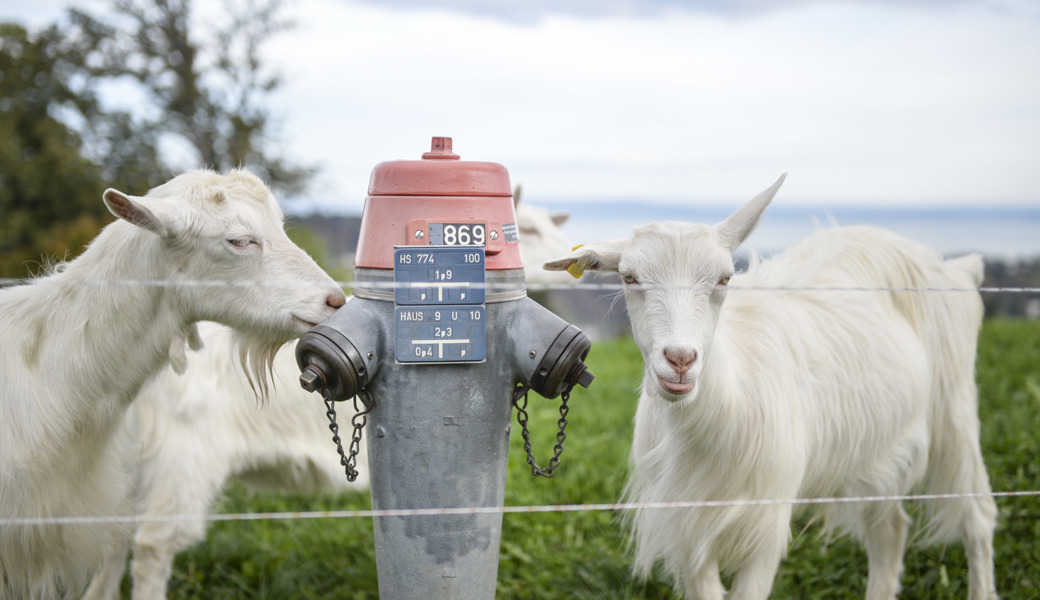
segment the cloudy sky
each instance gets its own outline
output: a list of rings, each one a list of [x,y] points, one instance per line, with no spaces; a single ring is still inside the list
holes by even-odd
[[[270,43],[268,56],[287,76],[276,106],[285,113],[285,154],[324,166],[313,198],[316,204],[359,214],[372,167],[381,160],[418,159],[432,136],[451,136],[462,159],[495,161],[505,165],[528,198],[546,201],[737,202],[770,185],[782,171],[789,173],[783,192],[787,202],[819,205],[868,204],[879,206],[1001,204],[1040,206],[1040,9],[1034,0],[799,1],[643,0],[289,0],[287,6],[298,27]],[[61,0],[0,0],[0,17],[37,25],[56,18],[68,2]]]

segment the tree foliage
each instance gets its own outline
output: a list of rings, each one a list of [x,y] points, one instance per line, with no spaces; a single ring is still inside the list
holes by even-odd
[[[23,277],[28,275],[31,264],[48,256],[64,257],[67,250],[77,254],[107,219],[107,213],[99,200],[103,187],[98,166],[81,156],[82,140],[75,131],[51,114],[63,109],[89,114],[94,110],[91,99],[77,95],[69,85],[55,57],[57,51],[53,38],[45,34],[33,39],[24,28],[11,24],[0,24],[0,277]]]
[[[25,277],[41,259],[74,257],[110,218],[99,197],[107,186],[140,195],[182,170],[205,167],[220,170],[244,166],[266,179],[277,194],[292,195],[302,192],[316,169],[297,165],[272,152],[278,128],[265,103],[282,81],[264,65],[260,50],[271,37],[291,26],[278,17],[282,0],[227,0],[220,16],[202,23],[189,0],[113,0],[112,9],[100,17],[73,8],[59,21],[34,33],[15,23],[0,23],[0,277]],[[119,102],[127,94],[135,100]]]
[[[115,0],[112,12],[103,19],[75,9],[68,11],[86,70],[94,81],[132,80],[145,92],[153,111],[137,128],[153,137],[166,136],[180,140],[194,153],[194,165],[224,170],[245,165],[269,182],[276,191],[292,195],[301,191],[314,172],[313,168],[295,165],[271,151],[277,127],[265,105],[266,98],[282,84],[279,75],[264,67],[260,50],[270,38],[292,26],[278,17],[282,0],[245,0],[224,3],[227,21],[220,26],[208,23],[201,25],[190,0]]]

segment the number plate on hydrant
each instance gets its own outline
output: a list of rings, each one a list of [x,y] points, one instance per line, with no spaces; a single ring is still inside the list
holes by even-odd
[[[399,362],[439,363],[450,362],[483,362],[486,353],[485,270],[485,256],[482,247],[423,247],[399,247],[394,250],[396,358]]]

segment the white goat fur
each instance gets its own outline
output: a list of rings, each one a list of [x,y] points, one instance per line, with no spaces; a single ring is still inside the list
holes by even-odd
[[[207,522],[203,516],[212,512],[229,478],[240,477],[247,483],[263,488],[307,491],[321,487],[329,489],[367,489],[368,477],[364,442],[358,462],[359,479],[349,485],[331,439],[323,401],[299,387],[294,342],[281,350],[273,361],[273,389],[268,404],[257,406],[253,392],[231,359],[231,338],[225,328],[210,324],[199,325],[204,348],[190,357],[187,372],[180,376],[169,370],[142,391],[128,413],[128,425],[143,445],[138,471],[135,499],[137,513],[145,518],[136,528],[132,561],[133,595],[136,600],[164,599],[176,554],[205,539]],[[568,217],[520,200],[518,187],[515,207],[528,284],[573,283],[573,278],[541,269],[541,262],[570,250],[572,245],[558,228]],[[97,598],[116,598],[126,563],[125,555],[114,557],[91,585],[91,595]],[[349,404],[340,404],[342,420],[349,414]]]
[[[124,516],[130,514],[129,441],[122,423],[128,407],[146,381],[170,364],[183,371],[186,345],[199,343],[194,322],[205,319],[229,324],[237,331],[242,357],[253,370],[252,379],[263,389],[263,368],[273,349],[331,315],[345,300],[339,287],[301,250],[288,240],[282,226],[282,212],[261,181],[242,170],[223,175],[199,170],[184,174],[138,198],[109,188],[102,199],[120,220],[106,227],[81,256],[26,285],[0,290],[0,441],[0,519],[33,519]],[[120,524],[0,524],[0,598],[36,599],[79,596],[90,574],[111,555],[125,552],[129,529]],[[216,280],[244,285],[191,285],[201,280]],[[266,284],[283,283],[274,293]]]
[[[976,254],[946,261],[929,249],[883,230],[863,226],[821,230],[777,257],[752,264],[745,275],[733,275],[732,252],[743,242],[784,178],[715,226],[668,222],[637,227],[630,240],[590,244],[545,267],[560,270],[572,264],[621,273],[633,332],[646,366],[636,417],[626,497],[631,502],[781,499],[812,497],[898,495],[921,489],[933,494],[989,494],[990,487],[980,450],[974,360],[983,307],[976,289],[982,280],[982,261]],[[790,538],[791,504],[773,506],[635,510],[630,519],[636,573],[645,577],[659,559],[689,599],[721,599],[724,594],[719,571],[735,576],[727,599],[766,599]],[[897,595],[909,520],[899,502],[828,503],[821,508],[827,525],[846,529],[865,544],[869,560],[868,599],[891,599]],[[969,563],[969,597],[974,600],[994,597],[992,542],[997,507],[990,496],[928,502],[927,542],[963,540]],[[899,288],[959,288],[973,291],[943,292],[903,291]],[[820,291],[812,287],[866,289],[862,291]]]
[[[188,370],[180,376],[169,369],[141,392],[127,414],[127,426],[140,444],[134,498],[136,513],[145,518],[136,527],[132,554],[133,595],[134,599],[164,599],[176,554],[204,539],[208,523],[205,516],[213,510],[229,478],[238,477],[253,488],[307,491],[317,489],[367,489],[368,473],[364,445],[358,458],[359,479],[349,485],[333,444],[322,398],[299,387],[300,371],[295,362],[295,342],[286,345],[276,354],[272,367],[272,389],[268,403],[257,404],[253,390],[235,363],[231,330],[213,323],[199,324],[203,348],[189,357]],[[91,584],[90,595],[95,598],[116,598],[126,565],[126,553],[114,557]],[[341,434],[350,436],[349,413],[350,403],[340,403]]]
[[[562,212],[550,213],[546,208],[521,201],[521,189],[518,185],[514,191],[515,213],[523,257],[526,283],[528,287],[570,285],[574,284],[574,279],[565,272],[561,273],[543,270],[542,264],[566,252],[570,251],[573,245],[560,228],[569,218],[569,214]]]

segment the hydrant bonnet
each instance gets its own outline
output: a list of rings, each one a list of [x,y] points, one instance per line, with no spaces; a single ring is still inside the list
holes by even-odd
[[[393,269],[393,250],[394,246],[453,245],[479,245],[485,249],[487,270],[523,269],[508,170],[494,162],[465,161],[451,151],[451,138],[434,137],[431,151],[423,154],[421,160],[398,160],[379,163],[372,172],[355,257],[355,268]]]

